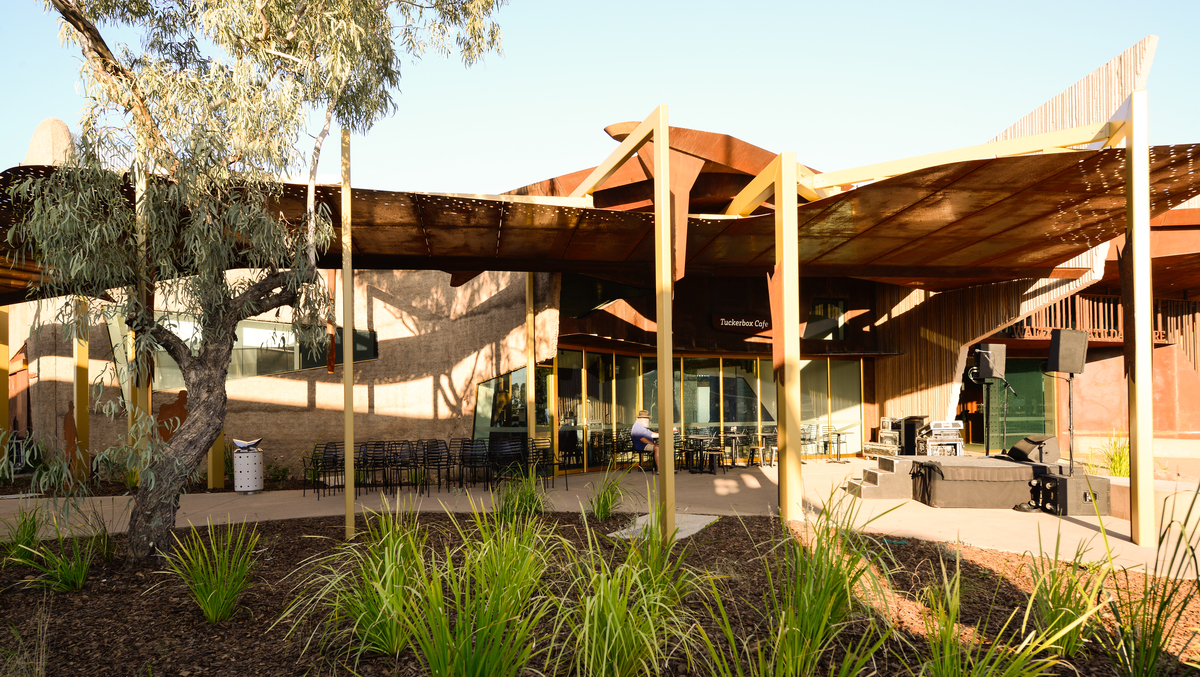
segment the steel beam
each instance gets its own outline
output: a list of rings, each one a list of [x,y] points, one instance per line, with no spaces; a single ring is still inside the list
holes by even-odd
[[[1135,90],[1129,98],[1129,117],[1124,127],[1126,134],[1126,206],[1127,212],[1126,255],[1130,260],[1127,270],[1132,274],[1122,276],[1121,281],[1127,292],[1123,296],[1131,300],[1132,332],[1126,333],[1125,340],[1132,343],[1125,351],[1128,380],[1128,424],[1130,447],[1130,500],[1132,541],[1139,546],[1157,545],[1154,509],[1153,426],[1153,306],[1151,272],[1149,157],[1146,90]]]
[[[898,175],[924,168],[956,162],[1042,152],[1048,149],[1064,148],[1098,142],[1106,142],[1120,131],[1122,124],[1107,122],[958,149],[820,174],[815,174],[805,179],[812,182],[809,187],[815,190],[880,179]]]
[[[590,195],[621,167],[652,135],[660,131],[657,126],[656,116],[665,109],[665,105],[660,107],[635,128],[607,158],[589,174],[587,178],[571,193],[570,198],[580,198]],[[655,183],[655,194],[658,195],[658,177],[656,172]],[[664,142],[662,152],[665,156],[669,150]],[[666,129],[664,126],[661,131],[665,140]],[[657,160],[658,151],[654,152]]]
[[[775,181],[776,206],[775,213],[775,242],[776,274],[782,276],[779,281],[781,326],[777,327],[774,340],[782,342],[783,371],[781,383],[777,383],[778,439],[780,458],[779,491],[780,518],[786,522],[803,519],[803,484],[801,474],[801,395],[800,372],[800,290],[797,181],[798,171],[794,153],[786,152],[780,155]]]
[[[352,237],[351,228],[352,196],[350,166],[350,130],[341,129],[341,220],[343,333],[344,449],[345,479],[344,483],[345,503],[345,537],[348,541],[355,536],[355,477],[354,458],[355,454],[353,377],[354,319],[354,284],[352,260]]]

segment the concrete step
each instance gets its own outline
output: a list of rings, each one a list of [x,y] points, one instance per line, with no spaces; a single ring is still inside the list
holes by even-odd
[[[911,471],[913,462],[911,458],[907,458],[898,456],[882,456],[878,458],[877,465],[882,470],[898,474],[908,475]]]
[[[865,468],[862,477],[848,480],[845,490],[852,495],[864,499],[904,499],[912,497],[912,483],[909,474],[912,464],[912,460],[891,456],[878,458],[878,468]]]
[[[848,480],[846,486],[843,488],[851,495],[859,498],[863,498],[863,491],[864,487],[860,478],[853,478]]]

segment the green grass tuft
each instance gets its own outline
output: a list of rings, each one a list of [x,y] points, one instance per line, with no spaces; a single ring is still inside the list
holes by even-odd
[[[175,535],[176,549],[166,557],[167,569],[182,580],[209,623],[217,623],[231,618],[243,593],[251,585],[250,576],[258,563],[253,554],[259,533],[252,527],[248,530],[244,521],[240,526],[230,525],[221,530],[216,529],[210,519],[207,526],[207,541],[193,525],[184,540]]]

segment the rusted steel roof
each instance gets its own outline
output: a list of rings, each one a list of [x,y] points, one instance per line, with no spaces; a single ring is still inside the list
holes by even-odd
[[[804,276],[857,277],[941,290],[1005,279],[1074,276],[1084,273],[1054,267],[1123,232],[1125,225],[1124,150],[1112,149],[977,160],[921,169],[799,206],[801,267]],[[635,166],[621,175],[617,185],[595,192],[596,209],[511,202],[497,196],[470,197],[399,191],[354,190],[354,265],[363,269],[575,271],[647,284],[653,267],[652,218],[639,191],[653,173]],[[687,275],[763,275],[774,266],[774,220],[768,204],[756,215],[741,218],[716,216],[751,175],[706,159],[706,169],[693,185],[693,207],[715,213],[691,215],[687,222]],[[1151,150],[1151,213],[1155,217],[1200,192],[1200,145],[1155,146]],[[14,269],[0,266],[0,302],[18,301],[37,268],[29,263]],[[298,220],[304,212],[305,185],[288,184],[278,207],[285,217]],[[527,194],[560,194],[568,189],[561,177],[517,191]],[[319,186],[317,199],[329,205],[339,225],[339,187]],[[40,167],[18,167],[0,173],[0,189],[19,176],[48,171]],[[340,238],[335,238],[329,251],[319,259],[321,267],[341,267]],[[6,227],[15,216],[0,190],[0,227]]]

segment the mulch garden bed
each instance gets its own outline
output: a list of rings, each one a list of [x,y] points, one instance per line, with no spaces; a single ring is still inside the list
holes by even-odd
[[[330,664],[314,653],[302,654],[299,640],[287,639],[285,625],[273,626],[289,601],[298,576],[289,577],[306,558],[327,553],[343,538],[342,517],[259,522],[259,563],[254,583],[233,619],[217,625],[208,624],[177,580],[160,573],[155,566],[127,569],[120,558],[108,563],[98,560],[83,591],[51,595],[23,584],[34,571],[14,564],[0,570],[0,626],[12,626],[28,641],[35,636],[35,618],[40,607],[49,607],[47,675],[246,676],[284,676],[326,673]],[[887,612],[897,632],[889,650],[880,652],[873,667],[882,675],[907,674],[900,659],[906,654],[911,664],[918,664],[923,651],[920,591],[941,581],[941,561],[952,567],[956,554],[961,561],[963,589],[962,625],[981,628],[987,618],[994,630],[1024,602],[1032,586],[1021,555],[921,541],[891,542],[877,540],[891,555],[887,577],[893,591]],[[765,517],[726,518],[684,541],[687,565],[720,575],[730,613],[744,621],[749,634],[763,607],[762,596],[766,583],[762,557],[782,533],[778,520]],[[357,668],[361,675],[422,675],[415,658],[406,654],[397,669],[392,660],[367,657]],[[438,550],[459,540],[446,514],[421,514],[420,521],[430,527],[430,545]],[[585,547],[586,539],[578,513],[555,513],[545,517],[574,546]],[[1060,670],[1059,674],[1110,675],[1112,670],[1103,656],[1091,656]],[[608,533],[627,526],[632,516],[624,515],[592,525],[595,533]],[[1200,609],[1193,605],[1181,626],[1192,629],[1200,624]],[[11,632],[0,637],[0,646],[15,647]],[[601,538],[601,548],[610,552],[617,546]],[[687,674],[686,666],[679,664],[675,672]],[[695,608],[703,612],[703,603],[694,601]],[[116,536],[120,554],[123,536]],[[1177,637],[1177,648],[1186,638]]]
[[[137,486],[130,487],[122,483],[114,482],[91,482],[86,485],[86,495],[106,497],[130,495],[136,494]],[[10,482],[0,483],[0,496],[31,493],[31,474],[19,475]],[[268,491],[281,490],[302,490],[305,485],[303,480],[298,478],[290,478],[282,481],[264,481],[264,490]],[[224,488],[214,489],[209,489],[205,480],[189,485],[186,489],[186,493],[222,493],[234,491],[234,485],[232,480],[227,478]]]

